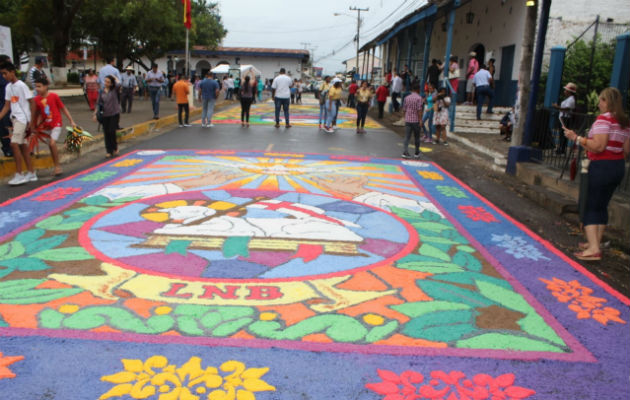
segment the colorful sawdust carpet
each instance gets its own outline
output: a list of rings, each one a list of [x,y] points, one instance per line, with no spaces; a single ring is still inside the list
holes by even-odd
[[[629,396],[629,300],[596,279],[592,275],[433,163],[359,157],[220,151],[149,151],[136,152],[4,203],[0,211],[0,391],[2,399],[295,399],[624,399]]]
[[[290,105],[290,122],[292,125],[305,126],[319,126],[320,109],[319,105],[312,101],[305,101],[304,104],[298,105],[294,104]],[[253,104],[250,111],[250,124],[275,125],[275,106],[271,101],[261,103]],[[213,115],[213,123],[218,124],[241,124],[241,108],[237,106],[226,110],[218,112]],[[348,107],[341,107],[338,112],[337,127],[342,128],[356,128],[356,110]],[[376,129],[381,128],[380,124],[368,117],[366,120],[365,127],[371,129]],[[280,116],[281,124],[284,124],[284,114],[281,110]],[[200,124],[201,120],[195,122]]]

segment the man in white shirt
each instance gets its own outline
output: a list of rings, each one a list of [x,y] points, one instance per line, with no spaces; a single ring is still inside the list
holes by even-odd
[[[153,111],[153,119],[159,119],[159,110],[160,94],[162,86],[165,80],[165,76],[162,72],[158,70],[158,66],[154,63],[151,70],[147,73],[146,77],[146,81],[148,86],[149,93],[151,100]]]
[[[492,102],[494,93],[492,87],[494,84],[493,78],[485,65],[482,65],[477,73],[473,76],[473,83],[475,87],[477,103],[476,116],[477,121],[481,119],[481,110],[486,97],[488,98],[488,104],[487,113],[492,114]]]
[[[391,95],[393,107],[394,111],[396,112],[400,109],[400,105],[397,99],[401,94],[403,86],[403,80],[399,75],[397,71],[394,71],[394,77],[392,80],[391,89],[392,95]]]
[[[33,104],[33,95],[26,84],[17,78],[16,73],[16,68],[11,62],[6,62],[0,66],[0,72],[4,78],[8,81],[5,92],[5,102],[4,106],[0,112],[0,121],[10,110],[13,129],[10,140],[13,154],[16,165],[16,175],[7,183],[14,186],[38,180],[34,171],[34,167],[31,159],[26,132],[31,120],[31,107]],[[28,170],[27,174],[22,172],[22,166],[23,160]]]
[[[131,113],[133,98],[134,94],[138,87],[137,81],[135,76],[133,66],[129,66],[125,69],[126,73],[122,75],[121,80],[122,91],[121,96],[121,113]]]
[[[113,76],[117,79],[117,83],[121,81],[121,76],[119,71],[114,65],[116,61],[112,58],[106,59],[107,65],[100,69],[99,74],[99,82],[101,89],[104,89],[105,82],[105,77],[109,76],[109,75]]]
[[[570,82],[563,88],[564,92],[565,100],[563,100],[559,107],[555,102],[552,107],[559,110],[560,114],[559,116],[563,122],[564,125],[570,127],[572,122],[573,113],[576,107],[575,94],[577,90],[577,84]],[[557,150],[556,151],[557,154],[564,154],[566,151],[567,143],[567,139],[564,135],[560,135],[560,138]]]
[[[286,128],[290,128],[289,116],[290,90],[293,84],[292,79],[286,75],[286,70],[282,67],[278,76],[274,78],[272,85],[272,95],[275,105],[275,117],[276,123],[275,127],[279,129],[280,123],[280,108],[283,108],[284,112]]]

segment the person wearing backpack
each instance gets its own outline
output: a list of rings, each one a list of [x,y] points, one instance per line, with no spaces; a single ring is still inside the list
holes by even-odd
[[[98,102],[98,106],[93,116],[95,123],[98,119],[98,112],[102,113],[100,122],[103,127],[106,151],[106,157],[109,158],[118,155],[118,150],[116,133],[116,129],[118,125],[121,110],[119,100],[119,94],[120,86],[113,75],[107,75],[104,80],[104,89],[99,93]]]

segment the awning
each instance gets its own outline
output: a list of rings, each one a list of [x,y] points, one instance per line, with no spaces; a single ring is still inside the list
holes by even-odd
[[[253,71],[255,75],[261,75],[261,71],[260,71],[252,65],[241,65],[240,67],[240,71],[241,75],[243,75],[251,71]],[[230,69],[231,69],[230,65],[225,64],[221,64],[211,70],[211,72],[218,74],[228,74]],[[234,69],[238,67],[233,68]]]
[[[402,30],[428,17],[435,15],[437,13],[438,7],[434,4],[432,4],[428,7],[423,9],[419,12],[407,20],[401,23],[396,26],[382,39],[378,41],[375,45],[379,46],[388,41],[392,38]]]

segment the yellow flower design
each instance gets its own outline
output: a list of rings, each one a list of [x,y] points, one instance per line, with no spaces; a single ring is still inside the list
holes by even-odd
[[[424,179],[435,180],[444,180],[443,176],[440,174],[436,172],[430,171],[417,171],[419,175],[423,177]]]
[[[218,368],[213,367],[201,368],[201,357],[191,357],[186,363],[179,367],[169,363],[166,357],[159,355],[155,355],[144,361],[136,359],[122,359],[124,370],[115,374],[103,376],[100,380],[116,384],[109,391],[100,396],[100,400],[127,395],[134,399],[142,399],[155,398],[156,394],[158,400],[198,400],[204,398],[210,400],[256,400],[253,392],[266,391],[276,391],[274,387],[260,379],[270,368],[246,368],[244,363],[237,361],[227,361]],[[219,369],[225,373],[232,373],[224,376],[219,373]],[[209,389],[216,389],[208,394]]]
[[[126,160],[122,160],[112,165],[115,167],[128,167],[133,166],[142,162],[144,161],[141,159],[128,159]]]

